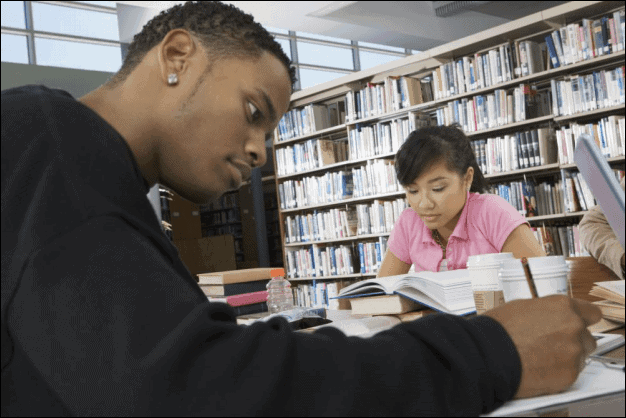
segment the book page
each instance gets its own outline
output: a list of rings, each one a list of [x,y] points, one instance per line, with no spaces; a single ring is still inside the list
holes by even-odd
[[[578,401],[597,398],[606,395],[624,393],[625,385],[624,372],[620,369],[612,368],[608,368],[599,362],[591,361],[580,374],[576,382],[566,391],[560,394],[548,395],[525,399],[513,400],[506,403],[502,406],[489,414],[480,416],[505,416],[518,415],[543,408],[558,405],[566,405],[573,402]]]
[[[594,283],[595,285],[600,286],[606,289],[623,297],[625,296],[625,281],[621,280],[617,280],[619,281],[607,281]]]
[[[367,317],[363,318],[342,320],[319,326],[316,329],[331,327],[339,329],[348,336],[353,336],[368,337],[376,334],[377,333],[391,328],[397,324],[401,323],[399,318],[391,316],[376,316],[372,317]]]
[[[383,290],[386,294],[391,294],[393,289],[397,283],[404,279],[408,275],[399,275],[395,276],[389,276],[380,278],[364,280],[353,284],[342,289],[339,293],[340,296],[351,294],[359,292],[364,289],[368,289],[377,288]]]

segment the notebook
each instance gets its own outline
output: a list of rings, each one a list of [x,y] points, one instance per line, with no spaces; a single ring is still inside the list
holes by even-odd
[[[584,134],[579,136],[574,154],[574,159],[579,170],[585,181],[592,191],[594,196],[602,209],[610,225],[623,248],[625,248],[625,194],[605,158],[601,153],[594,140],[588,134]]]

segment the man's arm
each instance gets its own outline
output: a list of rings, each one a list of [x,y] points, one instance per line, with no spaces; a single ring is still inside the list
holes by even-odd
[[[619,277],[624,278],[623,270],[624,256],[625,252],[608,222],[600,206],[597,205],[584,215],[579,225],[580,238],[583,245],[598,262],[608,267]],[[621,182],[622,189],[624,187],[624,178]]]
[[[490,411],[515,395],[522,372],[515,347],[502,326],[491,318],[481,317],[470,320],[449,315],[432,315],[415,322],[402,324],[369,339],[350,338],[331,328],[311,334],[293,333],[283,318],[244,327],[235,325],[233,310],[225,305],[209,303],[191,277],[182,277],[152,243],[120,219],[103,217],[92,221],[41,249],[28,263],[9,311],[8,324],[14,347],[13,361],[3,371],[3,393],[27,395],[35,386],[45,387],[51,399],[22,405],[24,411],[45,413],[51,403],[64,406],[71,414],[140,415],[415,415],[476,415]]]

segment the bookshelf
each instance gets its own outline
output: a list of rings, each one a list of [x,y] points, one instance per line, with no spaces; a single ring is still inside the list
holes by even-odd
[[[465,122],[466,135],[477,146],[488,141],[519,137],[543,130],[555,153],[541,165],[529,165],[484,174],[492,186],[516,187],[523,182],[532,182],[549,191],[542,195],[544,211],[549,213],[526,217],[532,226],[541,229],[573,226],[586,212],[577,197],[571,209],[559,189],[576,178],[576,166],[567,160],[567,142],[574,132],[603,129],[601,139],[614,141],[607,159],[613,168],[624,170],[624,148],[616,149],[621,139],[614,132],[623,132],[624,104],[624,46],[623,23],[614,24],[607,19],[603,37],[592,39],[593,47],[600,40],[609,50],[583,52],[582,40],[594,20],[602,21],[603,17],[623,20],[624,2],[586,1],[563,4],[421,53],[326,83],[293,94],[290,109],[275,132],[273,146],[280,233],[285,251],[283,262],[290,280],[303,283],[331,280],[354,280],[375,276],[375,271],[363,272],[359,246],[363,244],[383,246],[389,232],[359,234],[331,239],[310,239],[288,243],[289,231],[285,221],[298,217],[307,230],[319,235],[310,217],[329,212],[349,212],[358,206],[393,201],[405,197],[402,189],[354,197],[339,190],[341,198],[314,204],[292,204],[294,200],[316,199],[324,192],[318,184],[323,175],[342,172],[353,177],[348,187],[358,188],[354,171],[378,161],[392,161],[406,134],[420,126],[440,123]],[[354,273],[292,274],[293,266],[298,264],[288,254],[315,249],[330,252],[330,248],[350,248]],[[567,58],[557,53],[558,68],[551,59],[547,37],[570,27],[580,35]],[[324,151],[319,143],[347,141],[350,151],[373,150],[367,157],[346,159],[334,151],[334,161],[302,166],[303,158],[325,160]],[[322,113],[325,106],[340,111],[337,126],[329,126]],[[594,85],[593,107],[585,95],[574,96]],[[479,130],[476,109],[485,110],[485,125]],[[286,170],[285,159],[293,158],[297,172]],[[323,128],[313,132],[302,129],[306,123]],[[507,154],[499,148],[493,148],[490,156]],[[312,255],[313,261],[324,265],[325,261]],[[346,228],[338,217],[336,228]],[[529,54],[520,56],[520,44]],[[393,96],[397,90],[405,94],[399,98]],[[384,248],[375,250],[384,255]],[[564,200],[557,204],[552,198]],[[365,257],[377,257],[370,252]],[[499,70],[493,60],[500,62]]]

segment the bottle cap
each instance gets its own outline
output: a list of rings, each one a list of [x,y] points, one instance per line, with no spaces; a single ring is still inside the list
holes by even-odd
[[[270,274],[272,278],[279,277],[283,277],[285,276],[285,272],[284,268],[275,268],[270,271]]]

